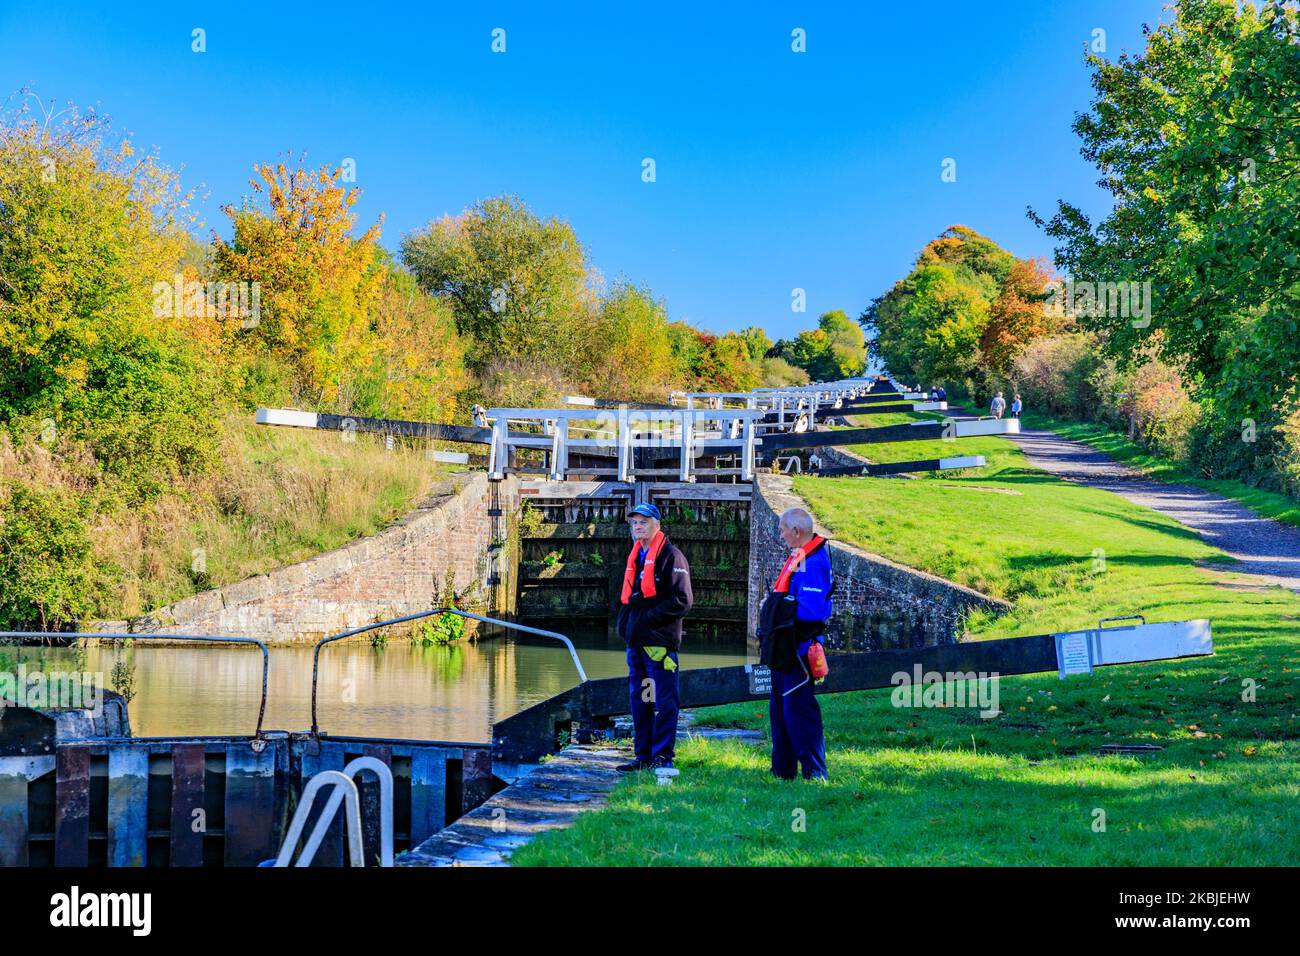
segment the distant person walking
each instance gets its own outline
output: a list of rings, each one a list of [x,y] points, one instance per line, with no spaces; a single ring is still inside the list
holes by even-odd
[[[1018,419],[1020,418],[1023,407],[1021,397],[1017,392],[1014,396],[1010,411],[1011,417]]]
[[[628,515],[632,543],[625,569],[616,629],[627,645],[626,658],[629,670],[629,699],[634,731],[634,762],[617,766],[620,772],[633,772],[654,767],[673,767],[678,714],[678,657],[682,636],[682,621],[694,603],[688,563],[679,549],[671,543],[660,527],[661,512],[655,505],[646,503],[635,506]]]
[[[1001,419],[1006,409],[1006,403],[1002,392],[998,392],[992,400],[990,407],[990,412],[995,419]]]
[[[758,634],[760,641],[760,662],[771,669],[769,716],[772,743],[771,774],[783,779],[793,779],[799,769],[807,779],[828,779],[822,715],[814,694],[814,679],[808,662],[814,642],[818,644],[832,612],[833,575],[826,539],[814,533],[811,515],[801,507],[787,510],[778,521],[778,534],[792,550],[760,611]]]
[[[933,399],[936,401],[946,401],[946,390],[941,386],[937,385],[932,389],[933,395]]]

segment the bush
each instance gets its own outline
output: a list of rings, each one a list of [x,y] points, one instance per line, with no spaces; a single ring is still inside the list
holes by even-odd
[[[6,629],[36,628],[46,630],[85,618],[89,612],[89,583],[92,577],[90,532],[79,514],[76,498],[61,489],[44,488],[18,480],[6,481],[0,499],[0,623]]]
[[[1095,337],[1085,333],[1071,333],[1043,338],[1031,343],[1015,361],[1009,376],[1011,390],[1021,393],[1027,408],[1079,419],[1094,420],[1099,417],[1099,397],[1092,380],[1101,362]]]

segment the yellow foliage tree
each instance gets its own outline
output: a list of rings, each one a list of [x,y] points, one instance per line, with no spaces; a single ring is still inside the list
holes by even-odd
[[[355,375],[371,366],[380,344],[369,332],[371,310],[384,279],[384,271],[373,267],[382,218],[356,238],[351,234],[357,218],[352,211],[360,190],[341,185],[342,169],[290,167],[282,163],[255,167],[257,176],[249,181],[263,203],[248,201],[241,207],[223,207],[235,227],[231,242],[216,239],[216,270],[220,279],[259,282],[261,310],[254,326],[235,332],[240,348],[256,353],[267,353],[293,370],[295,397],[316,406],[336,406],[355,386]]]

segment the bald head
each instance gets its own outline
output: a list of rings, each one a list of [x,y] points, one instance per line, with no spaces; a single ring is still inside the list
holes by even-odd
[[[784,512],[779,519],[778,531],[783,541],[791,548],[799,548],[813,537],[813,519],[809,512],[801,508],[791,508]]]

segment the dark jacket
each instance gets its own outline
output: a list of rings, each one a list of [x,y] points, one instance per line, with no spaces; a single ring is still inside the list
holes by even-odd
[[[663,646],[674,652],[681,648],[682,621],[693,603],[689,566],[682,552],[666,539],[655,563],[654,576],[656,595],[648,599],[641,594],[641,577],[644,559],[638,557],[629,604],[619,606],[617,625],[619,634],[630,647]]]

